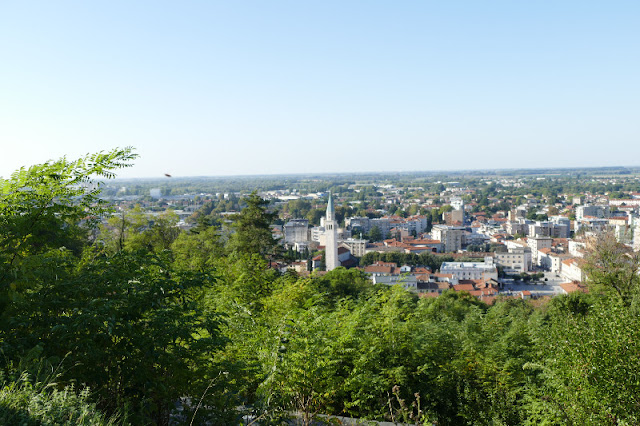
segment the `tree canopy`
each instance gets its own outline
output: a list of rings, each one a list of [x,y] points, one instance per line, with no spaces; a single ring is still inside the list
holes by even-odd
[[[596,242],[588,259],[590,293],[558,296],[550,300],[497,299],[491,306],[465,292],[446,291],[438,297],[422,297],[399,286],[373,285],[364,271],[340,268],[326,273],[283,273],[269,266],[279,247],[270,228],[276,216],[255,192],[239,202],[230,230],[219,226],[203,216],[194,230],[179,231],[174,214],[150,215],[138,208],[115,214],[100,197],[100,178],[109,178],[136,157],[128,147],[71,161],[64,159],[22,169],[0,184],[0,424],[240,424],[244,415],[265,424],[279,424],[297,414],[301,423],[309,426],[320,414],[420,424],[475,425],[638,424],[640,386],[637,254],[607,236]],[[362,258],[363,266],[378,260],[437,268],[447,257],[433,254],[369,253]],[[486,187],[486,197],[498,187]],[[307,208],[305,202],[290,208]]]

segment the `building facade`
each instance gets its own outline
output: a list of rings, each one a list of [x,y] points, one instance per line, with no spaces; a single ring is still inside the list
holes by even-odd
[[[293,219],[286,223],[283,228],[284,234],[284,242],[291,245],[308,241],[308,233],[309,221],[306,219]]]
[[[440,273],[445,274],[450,274],[460,280],[487,280],[492,279],[497,280],[498,278],[497,268],[493,261],[493,257],[487,257],[484,262],[443,262],[440,269]]]
[[[464,235],[465,233],[465,228],[461,227],[455,227],[443,225],[434,225],[432,229],[431,234],[433,239],[441,241],[445,252],[456,252],[462,249]]]

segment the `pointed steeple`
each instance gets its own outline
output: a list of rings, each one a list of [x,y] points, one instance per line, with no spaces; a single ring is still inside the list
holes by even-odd
[[[326,219],[324,220],[334,220],[334,216],[335,212],[332,198],[332,194],[330,191],[329,194],[328,203],[326,213]]]

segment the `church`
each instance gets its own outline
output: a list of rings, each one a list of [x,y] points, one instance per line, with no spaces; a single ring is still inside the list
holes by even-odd
[[[325,227],[326,246],[325,247],[325,262],[326,270],[330,271],[341,265],[338,257],[337,232],[337,224],[335,218],[335,212],[332,195],[330,192],[329,196],[325,219],[324,223]]]

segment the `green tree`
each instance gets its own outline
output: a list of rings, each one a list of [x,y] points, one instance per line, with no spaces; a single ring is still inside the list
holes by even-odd
[[[640,326],[637,315],[633,313],[616,298],[601,298],[597,298],[586,314],[582,313],[552,317],[551,325],[540,329],[540,356],[543,362],[540,366],[544,381],[532,394],[531,420],[529,424],[618,424],[639,424],[638,408],[640,401],[640,359],[637,355],[640,350]]]
[[[4,311],[8,304],[31,286],[28,276],[36,276],[48,273],[56,276],[55,267],[49,260],[39,261],[40,257],[57,250],[70,251],[76,257],[89,242],[89,237],[95,228],[100,217],[111,209],[100,197],[100,184],[95,178],[111,178],[115,176],[114,170],[130,166],[130,161],[137,157],[131,147],[88,155],[72,162],[65,158],[21,169],[12,174],[10,179],[0,180],[0,330],[5,322]]]
[[[260,390],[271,405],[298,412],[302,414],[302,424],[306,426],[311,425],[316,416],[327,406],[338,389],[336,385],[339,380],[337,373],[340,360],[334,355],[334,346],[339,336],[337,328],[332,326],[331,316],[323,312],[318,307],[289,311],[279,328],[278,335],[266,360],[271,371],[262,384]]]
[[[132,250],[144,249],[159,252],[169,249],[181,232],[177,225],[179,221],[178,217],[171,209],[154,215],[145,212],[139,205],[128,211],[123,211],[110,217],[105,224],[100,226],[100,240],[109,252],[113,253],[124,248]]]
[[[137,156],[130,147],[89,155],[71,162],[65,158],[21,169],[12,174],[10,179],[0,180],[0,292],[4,292],[17,275],[21,261],[29,256],[43,253],[49,250],[64,247],[72,250],[78,255],[82,247],[87,241],[87,232],[95,227],[100,216],[109,210],[107,203],[100,198],[100,185],[94,178],[113,178],[115,169],[131,166],[130,162]]]
[[[179,269],[200,272],[205,272],[210,271],[215,267],[216,261],[224,255],[224,247],[220,240],[219,229],[214,227],[208,227],[198,232],[181,232],[172,244],[171,248],[174,258],[174,265]]]
[[[269,202],[263,199],[254,192],[243,200],[246,204],[239,214],[234,216],[232,227],[233,233],[228,244],[229,250],[241,253],[252,254],[258,254],[264,257],[272,255],[277,245],[277,241],[273,236],[270,226],[277,214],[268,212],[267,207]]]
[[[183,396],[197,397],[202,394],[212,376],[219,372],[214,354],[223,344],[217,315],[204,315],[202,297],[214,280],[209,275],[174,271],[166,254],[160,256],[144,251],[132,252],[125,249],[109,255],[97,249],[86,248],[81,256],[67,247],[70,230],[77,229],[91,231],[100,216],[109,213],[109,206],[100,198],[98,185],[91,176],[113,178],[113,170],[126,166],[135,156],[129,148],[91,155],[76,161],[61,160],[21,170],[1,184],[0,219],[4,227],[0,231],[0,300],[2,304],[0,314],[0,373],[15,374],[15,365],[41,363],[48,365],[63,364],[62,372],[56,381],[60,386],[81,383],[90,387],[92,399],[103,409],[113,414],[127,406],[136,422],[166,424],[177,399]],[[209,392],[207,406],[216,406],[212,395],[221,396],[217,384]]]
[[[594,238],[590,244],[590,252],[586,259],[585,270],[587,274],[587,281],[594,291],[613,292],[626,306],[630,306],[634,298],[638,295],[640,287],[640,255],[625,245],[618,242],[612,233],[604,233]]]
[[[314,208],[309,211],[305,217],[309,220],[309,223],[316,226],[320,224],[321,217],[322,218],[325,214],[325,210],[316,208]]]
[[[337,301],[344,298],[357,298],[367,293],[372,287],[370,279],[363,271],[356,269],[347,269],[339,267],[323,275],[316,277],[312,281],[317,292],[324,294],[332,301]]]
[[[216,316],[204,316],[198,300],[203,296],[203,288],[212,286],[210,276],[173,272],[168,261],[147,252],[132,253],[125,250],[110,256],[88,254],[80,265],[75,266],[72,257],[57,257],[56,263],[70,262],[64,275],[58,269],[58,279],[51,280],[47,275],[31,278],[32,291],[27,292],[11,306],[5,332],[5,343],[19,353],[24,353],[37,345],[41,345],[45,358],[64,360],[73,366],[60,380],[70,382],[75,380],[88,386],[100,397],[102,407],[112,412],[128,404],[140,419],[153,419],[156,424],[165,424],[176,400],[201,388],[195,382],[197,365],[209,365],[209,356],[222,344]],[[206,374],[203,368],[197,373]]]
[[[377,242],[383,240],[383,236],[381,231],[379,227],[374,225],[370,230],[369,233],[369,241],[373,242]]]

